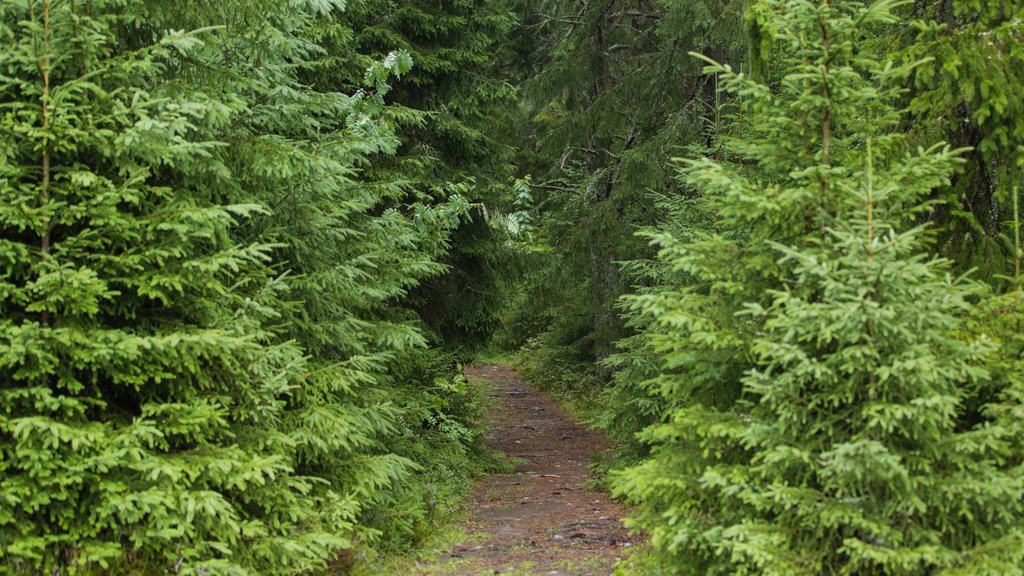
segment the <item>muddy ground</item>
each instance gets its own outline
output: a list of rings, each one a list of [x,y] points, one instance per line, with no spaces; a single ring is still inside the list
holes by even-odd
[[[434,562],[421,564],[416,567],[420,575],[543,575],[584,576],[613,574],[616,561],[629,553],[635,543],[620,522],[624,509],[605,494],[587,487],[590,459],[608,448],[608,443],[599,432],[587,429],[578,424],[547,395],[526,385],[509,366],[489,364],[469,367],[465,372],[472,378],[486,378],[492,382],[497,408],[489,415],[488,445],[521,462],[514,473],[492,475],[478,482],[473,491],[468,518],[463,527],[464,539]]]

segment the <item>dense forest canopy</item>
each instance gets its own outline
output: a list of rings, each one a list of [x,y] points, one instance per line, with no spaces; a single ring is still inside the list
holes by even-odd
[[[474,476],[506,465],[485,446],[482,392],[463,375],[462,364],[497,350],[518,352],[520,369],[531,381],[589,404],[590,421],[617,443],[602,482],[633,509],[630,524],[650,541],[619,572],[661,575],[1023,575],[1024,571],[1024,263],[1020,197],[1024,183],[1024,3],[1019,0],[388,0],[3,0],[0,11],[0,572],[6,574],[321,574],[363,571],[420,545],[455,513]]]

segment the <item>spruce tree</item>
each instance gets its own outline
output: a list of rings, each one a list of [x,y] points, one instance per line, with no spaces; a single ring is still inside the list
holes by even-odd
[[[334,555],[388,539],[404,547],[427,531],[439,506],[425,495],[464,488],[476,439],[469,393],[451,358],[427,349],[422,321],[407,303],[410,288],[445,269],[438,263],[469,204],[456,194],[447,202],[409,202],[403,182],[363,176],[370,159],[396,153],[401,143],[386,100],[392,79],[410,71],[409,54],[397,51],[362,62],[357,84],[348,93],[309,85],[302,79],[349,69],[321,44],[346,37],[340,2],[279,3],[250,0],[205,4],[189,11],[168,3],[24,1],[2,6],[5,68],[2,77],[4,233],[10,264],[5,270],[3,414],[0,418],[0,528],[3,565],[13,569],[124,573],[305,573],[322,567]]]
[[[693,275],[689,282],[639,297],[637,306],[651,317],[653,346],[663,357],[663,375],[656,381],[668,407],[663,422],[643,433],[653,450],[651,460],[618,476],[618,490],[641,504],[636,524],[648,530],[661,557],[659,571],[696,574],[1015,574],[1021,566],[1022,482],[1011,420],[973,408],[980,390],[1007,390],[1007,384],[985,368],[991,340],[968,330],[967,315],[978,286],[948,274],[948,262],[927,256],[932,235],[913,223],[933,189],[947,183],[958,162],[958,151],[937,147],[912,151],[898,130],[904,82],[914,66],[884,62],[872,51],[877,33],[893,22],[892,3],[837,0],[815,3],[773,0],[757,3],[752,12],[778,52],[778,76],[770,87],[716,63],[707,68],[744,102],[743,126],[727,146],[736,160],[722,163],[710,158],[687,162],[683,179],[718,216],[711,230],[692,239],[658,236],[666,262]]]
[[[958,338],[974,287],[949,277],[946,262],[927,258],[923,228],[899,231],[901,219],[932,188],[934,174],[949,173],[948,157],[934,153],[882,163],[875,174],[869,149],[861,185],[847,192],[845,209],[827,235],[801,250],[779,245],[785,261],[794,263],[792,286],[776,292],[769,308],[751,307],[748,312],[764,320],[764,332],[754,344],[758,367],[744,381],[751,399],[750,422],[737,439],[753,453],[750,477],[723,482],[722,489],[741,484],[746,492],[741,498],[753,518],[723,530],[723,544],[741,564],[760,567],[765,573],[925,574],[937,569],[964,574],[1014,574],[1024,553],[1021,530],[1023,482],[1003,464],[1014,454],[1005,441],[1013,432],[994,420],[972,425],[964,419],[973,393],[989,376],[979,365],[989,350],[984,338]]]
[[[295,445],[296,464],[303,473],[319,479],[310,496],[346,541],[346,547],[405,546],[428,531],[435,506],[419,494],[437,488],[429,474],[418,475],[443,454],[456,454],[445,473],[464,482],[469,470],[466,452],[476,439],[469,431],[471,414],[456,416],[466,395],[453,399],[450,391],[462,381],[452,358],[427,349],[426,329],[409,302],[409,293],[424,280],[447,270],[438,260],[451,248],[450,233],[469,208],[463,195],[438,200],[427,195],[409,198],[409,175],[378,168],[405,160],[398,124],[416,114],[391,103],[393,86],[416,68],[409,52],[400,49],[367,56],[353,40],[352,19],[341,2],[276,3],[245,0],[186,13],[158,1],[151,6],[146,25],[153,29],[201,29],[222,27],[231,33],[204,35],[204,45],[180,59],[170,87],[181,93],[216,98],[234,111],[230,122],[203,125],[208,137],[232,144],[216,152],[229,171],[217,188],[229,201],[257,203],[270,211],[239,231],[241,240],[274,243],[272,266],[290,279],[294,301],[282,315],[283,339],[294,339],[310,357],[305,379],[288,398],[283,426]],[[440,429],[443,422],[467,433],[459,437]]]
[[[298,475],[293,468],[293,441],[282,429],[284,398],[301,383],[305,368],[302,351],[276,334],[288,287],[267,265],[273,246],[263,242],[236,242],[234,231],[261,213],[259,205],[217,203],[203,186],[226,172],[214,153],[221,145],[197,135],[198,124],[223,121],[225,109],[207,99],[167,96],[164,80],[167,69],[201,42],[196,36],[178,33],[156,36],[127,51],[121,35],[139,15],[118,2],[69,2],[21,0],[0,5],[3,71],[0,81],[3,135],[0,187],[4,252],[0,437],[0,563],[12,573],[224,574],[299,573],[318,567],[344,541],[307,496],[318,481]]]

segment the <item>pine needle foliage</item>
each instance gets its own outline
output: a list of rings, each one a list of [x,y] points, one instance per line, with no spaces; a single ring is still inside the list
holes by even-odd
[[[239,120],[216,137],[234,144],[225,160],[239,177],[234,193],[271,207],[274,213],[246,231],[248,237],[268,238],[281,244],[274,256],[276,266],[292,276],[297,303],[285,320],[289,333],[313,358],[305,387],[290,399],[288,425],[299,446],[301,469],[326,480],[322,507],[341,501],[355,513],[352,538],[365,545],[406,547],[424,535],[440,508],[419,493],[457,489],[471,471],[468,450],[481,448],[469,421],[477,416],[463,404],[471,401],[452,357],[425,349],[429,339],[423,320],[413,307],[411,294],[424,280],[449,270],[441,261],[453,246],[450,235],[462,222],[471,206],[463,195],[410,197],[408,175],[386,171],[379,167],[405,158],[401,120],[418,113],[389,103],[395,85],[416,68],[411,54],[402,48],[372,57],[345,57],[358,47],[350,25],[355,16],[334,5],[257,6],[259,17],[247,23],[230,10],[181,21],[176,11],[165,15],[173,25],[204,28],[224,18],[235,31],[230,37],[210,39],[211,48],[190,65],[191,90],[222,90],[223,78],[238,78],[238,84],[226,94],[246,99]],[[454,453],[447,475],[460,479],[450,486],[438,486],[440,474],[432,475],[433,455]],[[356,76],[351,73],[352,60],[364,65]],[[224,54],[255,54],[259,57],[229,58]]]
[[[938,249],[956,260],[962,269],[974,267],[988,280],[1009,273],[1005,266],[1014,259],[1000,236],[1010,229],[1017,162],[1024,152],[1024,100],[1015,88],[1024,82],[1024,6],[1019,2],[926,2],[913,9],[904,8],[903,12],[913,19],[913,26],[880,41],[900,49],[907,60],[933,59],[929,65],[918,68],[912,77],[910,107],[916,118],[915,129],[922,139],[941,139],[969,148],[964,166],[950,186],[939,190],[937,196],[945,201],[930,218],[943,228]]]
[[[549,358],[538,372],[554,372],[567,365],[583,366],[586,371],[615,352],[615,342],[631,333],[618,316],[615,303],[636,279],[623,273],[620,262],[649,256],[646,244],[633,235],[638,227],[656,224],[664,215],[651,197],[651,191],[672,189],[672,175],[665,162],[676,147],[704,141],[702,117],[714,90],[697,63],[684,57],[688,50],[700,50],[730,61],[738,59],[744,42],[743,2],[642,2],[606,0],[584,3],[557,1],[530,2],[523,9],[523,22],[528,25],[536,65],[524,81],[524,97],[529,107],[536,140],[523,142],[539,159],[534,185],[541,214],[538,239],[549,249],[532,274],[530,296],[523,301],[517,322],[525,327],[540,327],[537,344]],[[596,371],[603,380],[611,371],[600,363]]]
[[[392,109],[402,143],[398,156],[373,162],[371,177],[385,181],[401,181],[410,199],[432,202],[458,197],[473,205],[452,233],[451,248],[441,260],[448,268],[412,292],[416,308],[438,341],[465,354],[486,343],[498,326],[505,303],[505,284],[515,272],[500,215],[513,211],[515,198],[511,182],[515,172],[511,146],[500,137],[516,107],[517,90],[498,71],[505,41],[517,21],[506,0],[464,0],[393,2],[372,0],[354,5],[344,16],[353,33],[352,47],[374,59],[398,48],[409,54],[417,65],[395,84],[389,99],[399,106]]]
[[[660,575],[1024,575],[1024,420],[1021,204],[1020,2],[807,1],[557,0],[222,0],[7,0],[0,5],[0,572],[14,574],[343,574],[427,539],[485,461],[480,404],[457,359],[485,343],[513,307],[506,339],[531,345],[534,374],[601,397],[597,423],[622,442],[631,466],[611,476],[616,491],[638,506],[632,523],[651,536],[650,572]]]
[[[224,167],[213,158],[220,144],[197,135],[196,123],[223,111],[208,101],[164,98],[153,92],[179,52],[197,44],[195,36],[173,32],[138,50],[124,50],[115,33],[131,21],[118,4],[26,1],[5,3],[0,10],[4,35],[2,192],[3,196],[3,412],[0,418],[0,564],[13,573],[150,573],[154,570],[191,574],[299,573],[320,565],[329,552],[347,543],[308,498],[319,481],[296,472],[291,457],[294,445],[284,426],[285,395],[301,384],[305,363],[299,347],[279,339],[274,328],[288,288],[267,265],[273,246],[264,242],[234,243],[233,231],[264,212],[258,205],[214,203],[191,176],[222,173]]]
[[[741,253],[740,244],[729,245],[729,250],[719,251],[727,243],[712,241],[717,233],[739,244],[748,231],[745,225],[731,231],[717,222],[717,205],[682,181],[679,187],[651,197],[663,216],[658,224],[644,228],[638,235],[648,238],[662,256],[623,263],[626,272],[639,280],[632,293],[621,298],[618,306],[625,323],[635,334],[617,342],[617,352],[605,362],[615,370],[608,385],[601,391],[601,408],[595,422],[620,444],[619,456],[626,461],[647,456],[649,446],[638,439],[638,432],[658,421],[666,406],[667,390],[694,392],[709,401],[730,403],[735,398],[738,378],[747,366],[743,352],[748,330],[732,316],[710,318],[685,312],[688,307],[709,312],[735,309],[737,303],[757,298],[766,285],[760,265],[745,267],[737,264],[753,253]],[[730,100],[727,94],[719,94],[703,117],[705,142],[689,145],[684,150],[689,156],[705,156],[742,165],[742,159],[727,146],[726,129],[734,138],[749,131],[749,123],[744,124],[744,107]],[[700,259],[682,266],[676,258],[689,258],[679,247],[704,243]],[[664,335],[692,329],[697,339],[680,348],[676,339]],[[690,371],[687,364],[709,352],[700,370]],[[732,113],[738,120],[732,127],[727,121]],[[657,319],[663,314],[672,321],[664,324]],[[742,174],[751,174],[751,168],[740,168]]]
[[[949,262],[928,256],[934,236],[913,222],[934,189],[947,183],[959,162],[959,151],[940,146],[913,150],[898,131],[905,80],[915,67],[885,61],[872,52],[872,38],[894,21],[893,3],[770,1],[752,8],[778,51],[770,86],[713,62],[707,69],[745,104],[744,129],[727,141],[733,160],[687,160],[681,174],[715,221],[686,239],[664,234],[654,237],[666,262],[690,275],[689,281],[634,298],[632,307],[651,319],[646,338],[661,356],[663,372],[653,384],[667,406],[663,421],[642,433],[652,448],[651,459],[616,476],[617,491],[640,504],[635,523],[651,534],[658,574],[1017,574],[1022,563],[1022,482],[1014,422],[1005,400],[1014,388],[986,367],[993,354],[992,340],[967,322],[979,286],[949,274]],[[980,410],[973,403],[978,396],[992,398]]]
[[[393,81],[411,71],[412,57],[401,49],[367,60],[350,93],[303,82],[313,74],[348,74],[348,68],[317,42],[349,40],[340,1],[266,2],[251,0],[196,5],[189,10],[164,2],[25,0],[1,6],[4,66],[0,87],[4,132],[2,179],[4,218],[3,412],[0,418],[0,564],[14,571],[67,573],[296,574],[320,570],[336,555],[342,569],[356,547],[414,544],[444,507],[435,501],[465,487],[473,451],[480,451],[472,397],[452,358],[428,349],[423,321],[408,303],[411,288],[447,269],[440,262],[470,205],[460,197],[410,199],[402,182],[364,176],[372,159],[398,153],[402,142],[386,99]]]

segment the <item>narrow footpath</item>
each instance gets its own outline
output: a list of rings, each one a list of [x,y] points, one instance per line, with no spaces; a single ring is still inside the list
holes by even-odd
[[[612,574],[617,560],[629,553],[634,543],[620,521],[625,510],[605,494],[588,488],[589,464],[593,455],[608,448],[608,443],[599,432],[587,429],[578,424],[548,396],[524,383],[509,366],[501,365],[478,365],[465,369],[470,378],[486,378],[492,382],[497,407],[489,416],[488,445],[521,462],[514,473],[492,475],[478,482],[474,489],[469,517],[464,527],[465,538],[435,562],[417,567],[420,575],[542,575],[585,576]]]

